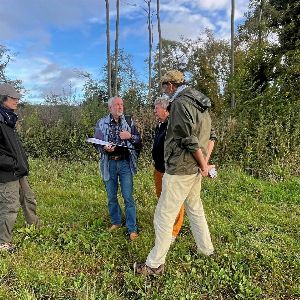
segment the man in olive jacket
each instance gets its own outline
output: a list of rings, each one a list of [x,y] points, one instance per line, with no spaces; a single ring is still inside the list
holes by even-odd
[[[199,252],[205,255],[211,255],[214,251],[202,203],[200,198],[201,182],[202,176],[208,176],[209,167],[206,158],[209,140],[211,132],[211,120],[208,109],[211,105],[210,100],[200,92],[186,86],[184,82],[184,77],[182,73],[175,70],[170,70],[162,78],[162,85],[163,91],[171,97],[169,122],[166,134],[164,155],[166,171],[163,179],[161,195],[155,211],[154,220],[155,236],[156,234],[155,245],[150,252],[145,263],[141,264],[135,264],[134,268],[137,273],[145,275],[161,275],[164,271],[164,267],[165,259],[171,243],[172,237],[172,230],[174,222],[182,204],[184,204],[191,226],[192,232]]]
[[[29,168],[27,158],[21,143],[15,129],[17,120],[17,116],[14,111],[18,106],[20,95],[12,85],[4,83],[0,85],[0,250],[11,252],[15,250],[15,246],[11,244],[12,232],[20,205],[21,204],[26,221],[30,225],[32,224],[39,225],[39,219],[36,214],[36,202],[33,193],[28,184],[27,177]]]

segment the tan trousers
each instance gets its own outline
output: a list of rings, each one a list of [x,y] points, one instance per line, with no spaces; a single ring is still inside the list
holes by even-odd
[[[172,236],[176,238],[179,233],[181,228],[184,220],[184,205],[182,205],[178,214],[176,218],[175,222],[173,226]],[[155,168],[154,173],[154,179],[155,183],[156,191],[157,198],[159,198],[161,194],[162,188],[162,180],[164,173],[158,172]]]
[[[183,203],[190,223],[191,229],[197,245],[198,251],[206,255],[212,254],[214,250],[211,240],[209,231],[202,203],[200,198],[201,182],[202,177],[199,173],[191,175],[170,175],[166,173],[164,174],[162,182],[162,192],[157,205],[154,216],[155,240],[155,245],[150,252],[145,263],[152,268],[156,268],[165,263],[165,259],[171,243],[173,224]]]
[[[0,244],[5,243],[11,242],[12,236],[12,232],[15,222],[20,205],[21,205],[27,224],[31,225],[32,224],[39,225],[40,221],[36,214],[36,203],[33,192],[30,187],[28,182],[27,177],[23,177],[16,181],[9,182],[5,183],[0,183]]]

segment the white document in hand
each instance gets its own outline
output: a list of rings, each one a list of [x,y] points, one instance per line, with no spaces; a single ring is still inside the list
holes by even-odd
[[[108,142],[94,138],[87,138],[87,142],[100,145],[106,146],[111,145],[111,144],[112,143]]]

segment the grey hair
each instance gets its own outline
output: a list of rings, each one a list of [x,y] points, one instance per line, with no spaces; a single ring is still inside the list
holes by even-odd
[[[163,95],[163,96],[156,98],[155,103],[154,101],[154,105],[160,105],[165,109],[167,109],[168,105],[169,107],[169,102],[170,100],[168,96],[167,95]]]
[[[7,96],[5,95],[0,95],[0,105],[4,103],[7,99]]]
[[[108,102],[108,107],[111,107],[113,103],[114,100],[119,98],[121,97],[115,96],[110,98],[109,97],[107,104]]]

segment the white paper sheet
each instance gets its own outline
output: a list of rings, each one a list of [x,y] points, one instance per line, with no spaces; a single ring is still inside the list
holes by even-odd
[[[90,143],[101,145],[105,146],[105,145],[109,146],[107,145],[111,145],[111,143],[101,140],[94,138],[87,138],[87,139],[86,141]]]

